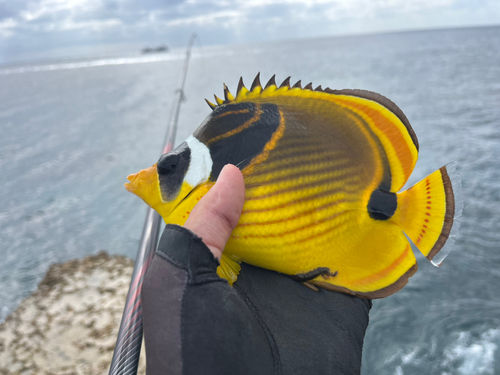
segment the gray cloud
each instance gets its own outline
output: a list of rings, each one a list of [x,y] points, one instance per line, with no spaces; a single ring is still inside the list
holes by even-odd
[[[500,3],[496,0],[325,0],[144,0],[140,1],[132,0],[0,0],[0,62],[51,55],[51,51],[108,44],[144,44],[166,43],[173,47],[182,46],[191,32],[198,32],[205,44],[238,43],[355,33],[375,32],[421,28],[494,24],[500,23]]]

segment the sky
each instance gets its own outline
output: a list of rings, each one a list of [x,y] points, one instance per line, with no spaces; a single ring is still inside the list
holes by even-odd
[[[17,0],[0,0],[0,63],[56,57],[95,55],[131,48],[138,51],[139,46],[154,46],[165,44],[173,48],[185,46],[190,34],[197,31],[204,45],[236,44],[301,38],[438,28],[500,25],[500,0],[257,0]]]

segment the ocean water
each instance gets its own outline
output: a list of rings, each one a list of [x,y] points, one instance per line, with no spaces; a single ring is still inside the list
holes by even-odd
[[[465,206],[459,236],[454,249],[439,270],[417,253],[419,270],[403,290],[386,299],[374,301],[364,347],[363,374],[399,375],[422,374],[500,374],[500,48],[500,27],[492,27],[317,39],[227,47],[196,49],[191,62],[186,85],[187,100],[183,105],[179,122],[178,143],[188,136],[211,111],[202,99],[222,95],[223,81],[234,91],[241,75],[249,86],[259,70],[263,83],[275,73],[279,82],[287,77],[333,88],[360,88],[379,92],[397,103],[410,120],[420,142],[420,157],[408,186],[455,159],[462,179]],[[0,322],[36,288],[50,264],[103,251],[135,257],[146,211],[145,204],[122,188],[127,175],[155,163],[162,145],[183,60],[182,50],[160,55],[113,57],[0,66]]]

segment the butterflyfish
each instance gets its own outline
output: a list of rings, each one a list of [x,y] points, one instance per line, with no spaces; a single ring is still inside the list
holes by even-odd
[[[241,262],[286,274],[309,285],[369,298],[383,298],[400,290],[417,270],[417,262],[410,245],[410,240],[433,265],[439,265],[451,249],[457,233],[462,202],[460,180],[453,163],[442,167],[408,189],[401,191],[411,174],[417,161],[419,146],[416,135],[404,113],[390,100],[374,92],[347,89],[335,90],[307,85],[302,88],[300,81],[291,87],[289,77],[278,87],[273,76],[263,88],[258,74],[249,91],[240,79],[235,97],[224,84],[224,100],[215,96],[215,104],[207,100],[212,111],[196,131],[170,153],[162,155],[155,165],[128,177],[127,190],[137,195],[160,214],[166,223],[183,225],[195,205],[213,186],[223,166],[230,163],[240,167],[245,183],[245,201],[241,217],[224,250],[218,272],[232,284],[237,278]]]

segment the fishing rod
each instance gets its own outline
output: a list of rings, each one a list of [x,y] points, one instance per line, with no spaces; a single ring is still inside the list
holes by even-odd
[[[161,219],[160,215],[150,207],[148,209],[144,226],[127,297],[110,368],[109,375],[122,375],[137,374],[143,335],[142,312],[142,302],[141,295],[143,279],[157,247],[160,229]],[[192,34],[189,40],[183,67],[179,82],[179,87],[176,91],[177,99],[172,117],[169,124],[162,154],[170,152],[174,146],[181,103],[185,100],[184,88],[192,47],[197,34]]]

